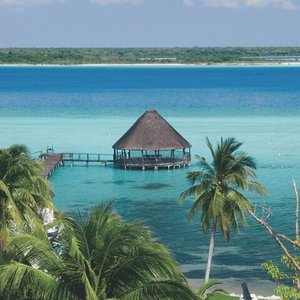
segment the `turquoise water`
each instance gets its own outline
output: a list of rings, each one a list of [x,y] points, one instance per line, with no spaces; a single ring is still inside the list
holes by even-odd
[[[257,160],[259,180],[268,188],[268,196],[262,199],[249,195],[252,201],[272,206],[273,217],[269,220],[279,232],[293,234],[294,197],[291,182],[293,177],[300,183],[299,157],[300,139],[300,68],[269,68],[259,67],[225,68],[203,67],[178,68],[108,67],[91,68],[81,67],[0,67],[0,146],[5,147],[15,143],[26,143],[33,153],[43,150],[49,145],[60,151],[112,153],[111,146],[148,107],[154,107],[193,145],[192,153],[210,157],[204,140],[207,135],[214,144],[221,137],[233,136],[244,143],[243,149]],[[197,217],[192,225],[187,223],[187,214],[191,201],[182,206],[177,203],[180,192],[187,188],[186,173],[197,168],[194,160],[192,167],[184,169],[151,171],[122,170],[96,165],[87,167],[83,165],[65,166],[57,170],[51,178],[55,195],[55,204],[63,211],[85,211],[102,202],[115,201],[115,209],[127,220],[139,219],[152,228],[155,237],[171,249],[187,277],[197,282],[204,274],[209,235],[202,234]],[[257,224],[250,220],[250,227],[240,229],[240,234],[233,233],[231,241],[227,243],[218,235],[211,277],[222,278],[235,292],[240,292],[240,281],[246,281],[258,292],[270,294],[273,287],[259,265],[267,259],[278,260],[280,253],[273,241]]]

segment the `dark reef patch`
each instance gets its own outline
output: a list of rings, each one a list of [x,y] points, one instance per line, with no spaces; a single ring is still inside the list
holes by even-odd
[[[86,180],[85,179],[84,184],[94,184],[97,182],[93,180]]]
[[[119,180],[115,181],[107,181],[103,183],[108,184],[112,184],[121,185],[129,183],[133,183],[136,181],[130,180]]]
[[[162,183],[150,183],[146,184],[138,186],[134,186],[133,188],[140,189],[151,190],[155,190],[164,188],[171,187],[171,185]]]

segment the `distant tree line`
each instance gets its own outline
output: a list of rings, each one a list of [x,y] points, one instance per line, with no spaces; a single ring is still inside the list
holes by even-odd
[[[219,63],[239,63],[279,61],[284,61],[286,56],[286,61],[300,61],[300,47],[251,47],[247,48],[243,47],[209,47],[205,48],[201,47],[181,48],[176,48],[4,48],[0,49],[0,64],[60,64],[64,65],[75,64],[108,64],[161,63],[201,64],[204,63],[210,64]]]

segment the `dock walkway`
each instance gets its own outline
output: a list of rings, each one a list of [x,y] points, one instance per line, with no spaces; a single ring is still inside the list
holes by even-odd
[[[43,161],[44,167],[44,168],[40,175],[47,178],[47,177],[52,176],[51,175],[56,168],[62,165],[67,162],[71,163],[71,165],[74,165],[74,162],[82,162],[87,164],[85,165],[89,165],[89,163],[99,163],[104,164],[106,167],[108,163],[113,162],[113,160],[111,159],[107,159],[107,157],[112,155],[105,154],[83,153],[44,153],[40,154],[39,159]]]
[[[55,168],[59,167],[58,166],[63,164],[62,155],[61,153],[53,153],[49,154],[41,154],[39,158],[40,159],[43,161],[44,168],[40,175],[44,177],[48,177],[51,175]]]

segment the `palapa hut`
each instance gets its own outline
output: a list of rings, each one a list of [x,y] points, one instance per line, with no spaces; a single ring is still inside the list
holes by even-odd
[[[116,167],[127,168],[142,168],[140,169],[151,168],[155,169],[162,168],[180,167],[183,166],[190,165],[191,159],[190,150],[191,144],[178,133],[157,111],[152,109],[146,111],[128,130],[113,146],[114,152],[114,164]]]

